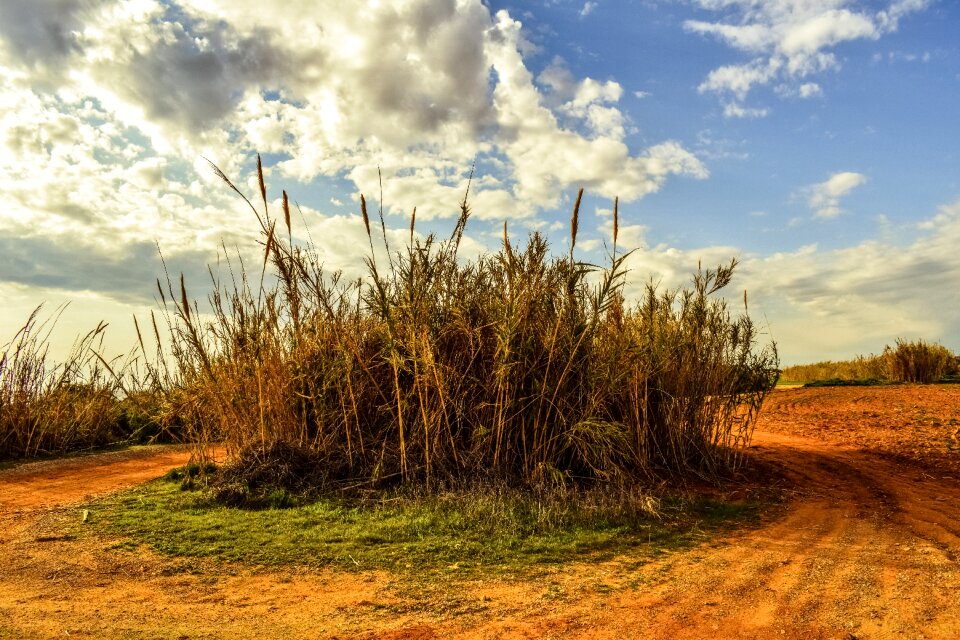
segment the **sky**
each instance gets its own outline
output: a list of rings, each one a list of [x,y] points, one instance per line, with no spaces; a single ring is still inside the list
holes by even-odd
[[[359,193],[384,212],[388,235],[401,244],[416,206],[418,234],[449,232],[469,180],[472,211],[463,252],[467,257],[497,249],[505,220],[515,241],[540,230],[559,254],[568,251],[570,210],[579,187],[585,189],[576,254],[583,260],[601,262],[610,243],[613,198],[620,197],[620,246],[632,248],[627,292],[635,293],[652,280],[664,288],[682,286],[696,269],[738,259],[741,265],[727,294],[735,311],[747,289],[752,315],[788,364],[879,352],[898,337],[930,340],[960,350],[960,4],[949,0],[375,0],[364,2],[317,0],[2,0],[0,18],[0,345],[9,340],[38,303],[49,312],[69,302],[54,334],[54,354],[65,353],[74,337],[105,320],[109,325],[106,349],[125,351],[135,344],[133,320],[159,308],[155,278],[184,273],[191,297],[204,298],[222,251],[254,257],[258,227],[252,213],[210,170],[209,159],[253,197],[256,153],[261,153],[274,212],[284,188],[297,205],[295,236],[318,246],[329,268],[360,276],[368,245],[359,211]]]

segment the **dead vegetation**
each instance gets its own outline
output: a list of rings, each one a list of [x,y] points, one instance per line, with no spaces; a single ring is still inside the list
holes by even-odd
[[[734,315],[719,294],[731,281],[736,263],[696,272],[689,287],[665,292],[650,284],[639,301],[627,302],[622,295],[625,253],[614,244],[604,267],[575,259],[579,197],[572,213],[570,254],[553,256],[544,238],[535,232],[521,245],[511,239],[505,224],[501,249],[471,262],[457,254],[471,212],[465,196],[455,228],[448,238],[416,237],[412,218],[409,244],[396,249],[376,230],[361,196],[361,213],[370,244],[367,279],[348,281],[323,269],[323,257],[311,244],[294,241],[287,195],[277,216],[271,216],[261,170],[259,208],[244,197],[260,225],[263,243],[263,273],[249,274],[243,265],[231,265],[231,281],[215,280],[206,317],[190,299],[183,280],[162,287],[173,337],[176,391],[190,408],[191,437],[200,445],[223,440],[233,457],[266,456],[281,443],[309,451],[316,460],[314,480],[332,486],[365,482],[469,482],[497,479],[529,485],[561,485],[585,481],[635,481],[660,468],[709,476],[738,465],[763,398],[777,378],[777,360],[774,345],[758,348],[756,329],[746,314]],[[383,241],[387,260],[378,262],[374,244]]]
[[[870,383],[910,383],[931,384],[958,373],[958,359],[944,346],[919,339],[914,341],[898,338],[893,346],[887,345],[880,355],[858,356],[850,361],[826,361],[810,364],[789,366],[783,369],[782,379],[794,382],[810,383],[828,381]]]

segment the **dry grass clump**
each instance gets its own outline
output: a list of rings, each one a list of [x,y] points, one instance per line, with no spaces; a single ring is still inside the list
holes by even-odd
[[[930,384],[957,373],[957,358],[945,347],[920,340],[910,341],[898,338],[894,346],[886,346],[880,355],[859,356],[849,361],[830,361],[785,367],[782,372],[782,379],[797,382],[809,383],[825,381],[854,382],[901,382]]]
[[[117,413],[113,381],[89,349],[103,333],[103,324],[79,340],[66,362],[53,364],[48,356],[48,337],[57,317],[41,322],[39,306],[0,354],[0,459],[30,457],[38,455],[103,445],[114,441]]]
[[[866,356],[859,355],[852,360],[842,361],[825,361],[809,364],[794,365],[786,367],[782,370],[781,379],[793,382],[800,382],[805,383],[828,380],[853,381],[866,381],[870,380],[879,381],[887,379],[887,363],[883,356],[873,355]]]
[[[886,346],[883,356],[891,379],[904,382],[928,384],[938,381],[948,374],[955,374],[957,369],[955,356],[945,347],[941,345],[927,343],[922,340],[908,341],[898,338],[895,347]]]
[[[324,483],[323,470],[323,460],[311,449],[282,441],[277,441],[264,448],[250,447],[243,450],[228,464],[217,469],[213,481],[213,498],[220,503],[237,507],[258,507],[265,506],[276,507],[291,506],[295,498],[310,493]]]
[[[777,356],[773,345],[758,350],[756,329],[746,315],[734,316],[717,293],[729,284],[736,263],[696,272],[690,287],[664,292],[649,284],[641,300],[629,305],[622,295],[625,255],[614,251],[607,266],[594,266],[574,259],[579,207],[573,208],[570,255],[551,256],[546,240],[535,232],[524,245],[512,242],[505,227],[501,250],[471,262],[459,260],[458,250],[470,213],[466,198],[450,238],[415,238],[397,252],[371,227],[365,199],[361,197],[361,212],[370,243],[367,279],[345,282],[338,273],[326,273],[315,247],[293,242],[288,199],[284,192],[282,219],[271,217],[260,171],[261,211],[248,201],[263,231],[263,271],[252,283],[243,264],[230,264],[231,281],[214,280],[210,314],[202,319],[181,278],[178,288],[168,280],[164,300],[169,306],[178,392],[189,409],[195,438],[201,443],[222,439],[233,456],[268,455],[280,443],[313,452],[317,483],[340,486],[388,480],[431,483],[501,480],[529,485],[562,485],[583,480],[631,480],[661,469],[711,475],[738,464],[763,398],[777,378]],[[373,247],[383,240],[388,261],[378,263]]]
[[[159,390],[143,388],[122,369],[118,372],[97,354],[107,325],[101,324],[78,340],[64,362],[54,362],[49,356],[49,338],[62,309],[46,320],[41,320],[41,307],[37,307],[14,337],[0,352],[0,459],[17,459],[82,450],[127,442],[144,442],[170,435],[157,422],[161,397]]]

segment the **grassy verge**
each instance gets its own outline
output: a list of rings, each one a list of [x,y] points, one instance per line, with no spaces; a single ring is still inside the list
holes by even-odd
[[[805,383],[801,381],[785,379],[781,378],[776,382],[778,383],[774,387],[779,389],[786,388],[802,387]]]
[[[90,526],[101,535],[124,538],[114,548],[134,550],[143,544],[167,556],[208,558],[223,562],[270,567],[294,566],[331,567],[348,570],[384,570],[404,574],[449,574],[453,572],[467,578],[490,572],[498,574],[520,573],[565,562],[605,560],[629,553],[634,560],[692,546],[723,529],[757,522],[766,503],[755,501],[726,502],[701,497],[689,499],[606,495],[596,492],[553,497],[506,489],[418,495],[407,490],[366,500],[324,499],[296,506],[253,511],[217,505],[202,491],[181,489],[181,482],[159,481],[90,505]]]

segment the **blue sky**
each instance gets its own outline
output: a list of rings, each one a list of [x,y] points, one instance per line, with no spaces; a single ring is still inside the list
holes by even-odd
[[[0,342],[7,340],[38,303],[71,303],[58,328],[57,350],[102,319],[110,322],[109,349],[124,350],[133,342],[132,316],[156,309],[154,278],[162,274],[157,244],[174,272],[183,271],[196,297],[203,295],[221,243],[252,254],[256,229],[248,213],[211,174],[202,158],[210,158],[252,194],[252,158],[263,153],[273,198],[285,187],[304,210],[299,235],[314,238],[330,265],[360,274],[366,241],[358,215],[358,193],[376,202],[382,172],[388,232],[402,238],[415,205],[420,233],[448,229],[474,162],[473,209],[466,253],[494,249],[505,219],[515,239],[539,229],[563,252],[572,198],[581,185],[587,191],[578,248],[583,259],[599,259],[610,232],[612,198],[620,196],[622,239],[632,245],[630,292],[652,278],[666,287],[682,285],[696,266],[740,258],[741,267],[729,296],[750,292],[751,313],[769,328],[786,364],[875,352],[898,337],[929,339],[960,349],[960,156],[960,37],[960,4],[943,0],[623,0],[516,2],[468,0],[384,0],[376,2],[213,0],[5,0],[0,6],[0,258]]]

